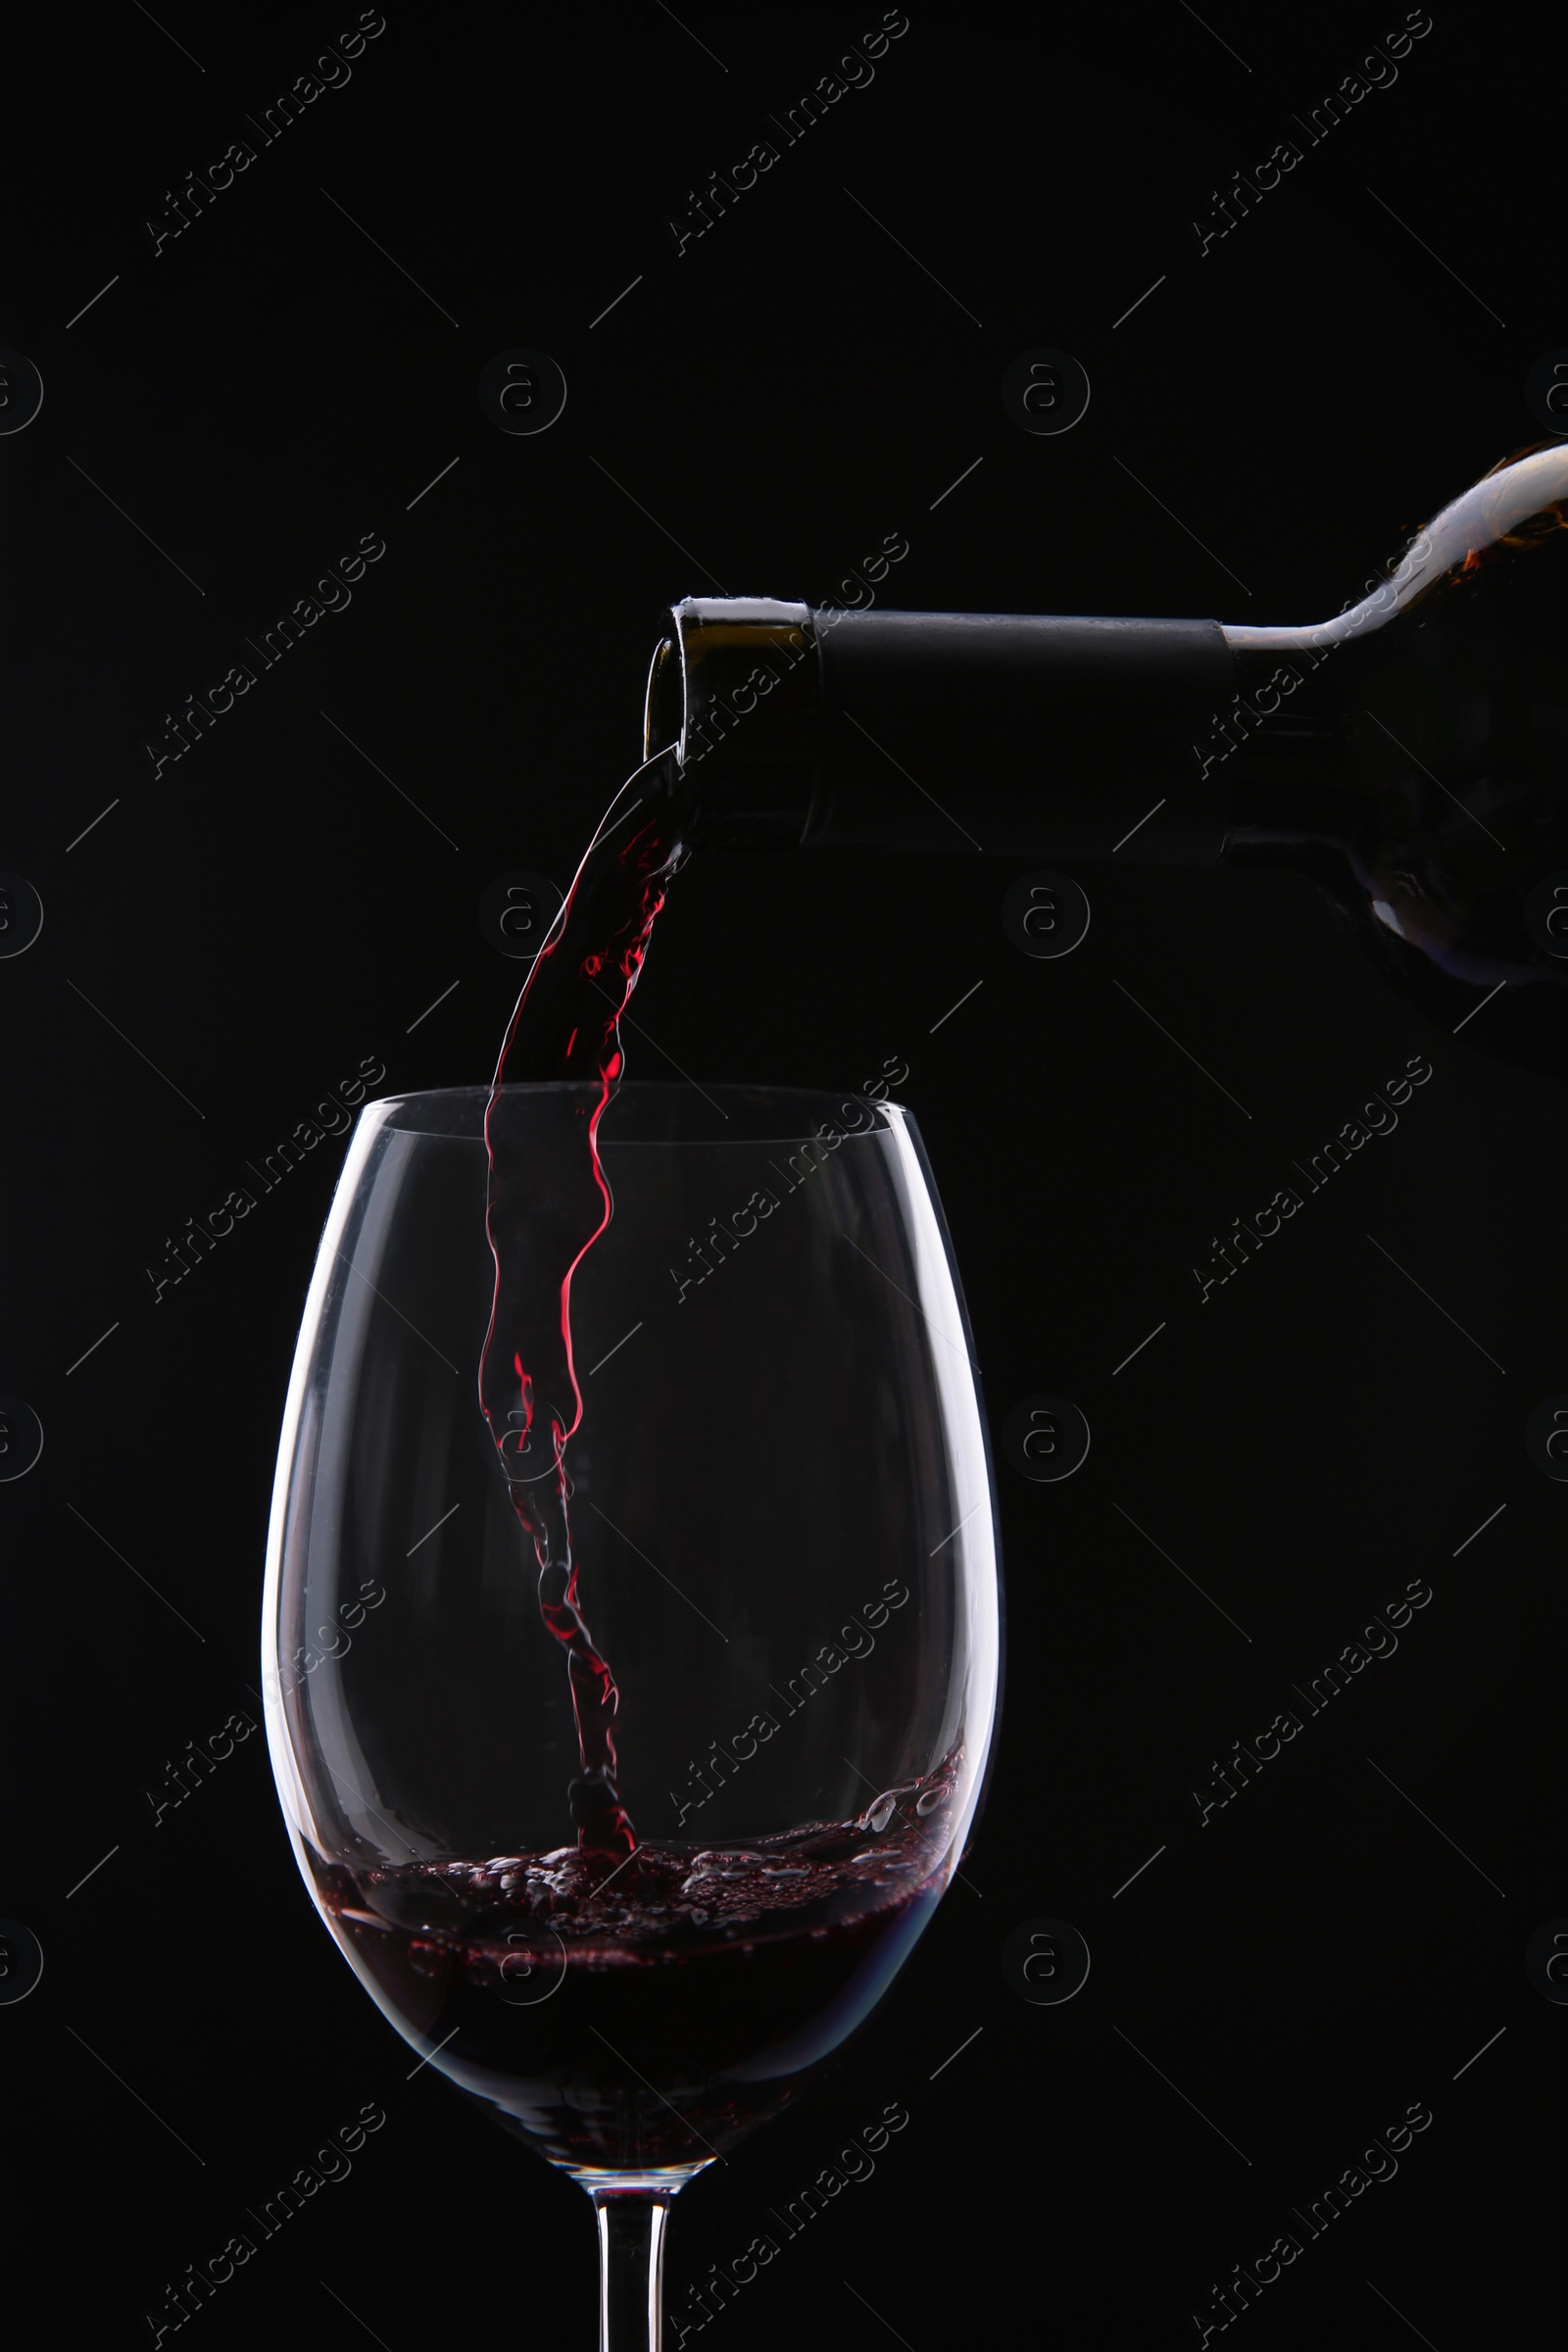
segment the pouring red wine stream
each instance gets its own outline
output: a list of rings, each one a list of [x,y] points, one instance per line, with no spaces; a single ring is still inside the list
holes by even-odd
[[[480,1403],[507,1477],[513,1507],[534,1549],[542,1619],[565,1652],[582,1770],[569,1790],[580,1848],[623,1859],[636,1850],[637,1835],[618,1797],[615,1735],[618,1695],[615,1680],[590,1630],[571,1538],[567,1447],[584,1410],[571,1346],[571,1287],[577,1268],[610,1223],[613,1202],[599,1152],[599,1125],[625,1061],[618,1030],[669,883],[685,857],[684,827],[691,801],[671,756],[649,760],[624,786],[602,820],[521,992],[497,1063],[484,1126],[488,1159],[487,1231],[496,1271],[494,1298],[479,1373]],[[598,1088],[591,1109],[576,1095],[527,1100],[527,1119],[554,1115],[581,1130],[577,1186],[544,1203],[530,1196],[531,1154],[523,1144],[508,1083],[586,1080]]]

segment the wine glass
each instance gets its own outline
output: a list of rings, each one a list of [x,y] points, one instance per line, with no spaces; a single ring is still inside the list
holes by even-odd
[[[603,2352],[658,2352],[663,2219],[684,2183],[801,2092],[879,2001],[948,1887],[981,1799],[1000,1693],[1000,1603],[993,1484],[970,1338],[942,1215],[913,1118],[896,1104],[795,1091],[621,1084],[596,1121],[610,1217],[570,1282],[569,1350],[582,1410],[564,1451],[575,1611],[604,1672],[623,1851],[583,1824],[580,1657],[552,1636],[543,1578],[477,1387],[498,1287],[489,1238],[485,1088],[417,1094],[367,1105],[352,1142],[314,1270],[285,1410],[270,1535],[263,1634],[267,1724],[275,1781],[306,1885],[345,1958],[411,2047],[588,2190],[599,2215]],[[583,1135],[605,1090],[559,1083],[500,1089],[514,1190],[531,1205],[507,1246],[524,1252],[582,1180]]]

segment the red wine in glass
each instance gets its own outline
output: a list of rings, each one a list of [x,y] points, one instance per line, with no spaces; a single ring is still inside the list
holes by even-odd
[[[604,2328],[653,2341],[663,2211],[676,2190],[811,2082],[885,1993],[950,1882],[980,1802],[999,1699],[1000,1617],[990,1468],[966,1320],[914,1123],[895,1105],[760,1089],[628,1082],[618,1026],[685,844],[693,794],[667,754],[632,777],[599,829],[514,1012],[493,1085],[373,1104],[358,1127],[314,1275],[280,1446],[264,1621],[270,1742],[280,1795],[317,1906],[358,1976],[419,2055],[589,2189],[600,2215]],[[369,1577],[387,1595],[348,1644],[297,1676],[276,1673]],[[731,1247],[692,1297],[668,1284],[671,1258],[722,1217]]]

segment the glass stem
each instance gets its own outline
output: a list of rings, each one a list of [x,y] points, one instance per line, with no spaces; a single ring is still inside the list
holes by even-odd
[[[599,2352],[662,2352],[663,2240],[670,2194],[638,2190],[592,2189],[598,2222],[601,2287]]]

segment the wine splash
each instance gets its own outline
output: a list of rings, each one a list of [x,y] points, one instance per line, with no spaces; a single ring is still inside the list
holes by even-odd
[[[560,2166],[581,2168],[701,2167],[794,2100],[815,2070],[861,2024],[923,1925],[951,1839],[965,1757],[956,1744],[927,1776],[882,1791],[856,1821],[809,1822],[789,1832],[728,1845],[640,1844],[635,1870],[612,1870],[580,1844],[546,1852],[374,1867],[312,1860],[318,1902],[378,1996],[422,2043],[455,2044],[465,2084]]]
[[[576,1269],[610,1223],[613,1203],[599,1152],[598,1128],[625,1060],[618,1031],[670,880],[686,857],[683,835],[692,797],[670,753],[650,760],[628,780],[603,818],[519,996],[498,1060],[484,1125],[488,1158],[487,1232],[497,1276],[479,1376],[480,1404],[508,1480],[511,1502],[538,1559],[540,1615],[565,1652],[581,1766],[569,1795],[581,1849],[623,1859],[637,1848],[636,1833],[620,1802],[616,1779],[617,1686],[586,1620],[571,1538],[566,1449],[584,1410],[572,1351],[571,1288]],[[543,1201],[533,1197],[529,1181],[540,1121],[554,1117],[581,1131],[561,1162],[578,1168],[576,1187]],[[522,1111],[501,1090],[508,1083],[588,1080],[598,1099],[585,1110],[580,1097],[527,1098]]]

